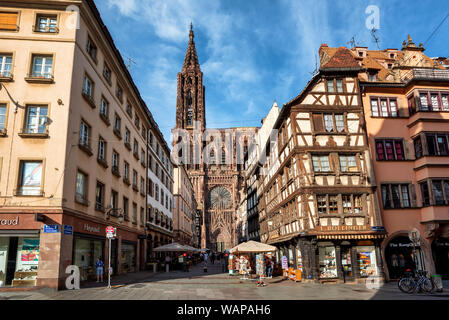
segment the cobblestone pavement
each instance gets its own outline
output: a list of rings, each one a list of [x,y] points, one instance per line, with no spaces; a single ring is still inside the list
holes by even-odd
[[[267,287],[257,287],[254,280],[241,280],[239,276],[230,276],[222,271],[222,267],[218,262],[214,265],[209,264],[207,273],[204,273],[201,265],[194,266],[190,272],[174,271],[168,273],[162,272],[158,273],[142,272],[116,278],[112,282],[114,288],[108,289],[105,284],[92,284],[79,290],[68,290],[56,291],[49,289],[43,289],[31,291],[0,292],[0,300],[54,300],[144,300],[207,300],[211,299],[224,300],[244,300],[248,299],[255,300],[316,300],[320,299],[331,300],[337,299],[362,300],[378,299],[385,300],[397,300],[424,299],[437,300],[444,299],[449,300],[449,287],[446,282],[444,293],[424,294],[405,294],[399,291],[395,282],[383,285],[378,289],[370,289],[360,284],[332,284],[298,283],[288,280],[283,280],[279,277],[267,280]]]

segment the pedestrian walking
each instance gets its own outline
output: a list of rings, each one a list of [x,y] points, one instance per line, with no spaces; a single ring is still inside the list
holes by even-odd
[[[214,264],[215,258],[215,253],[212,253],[211,256],[211,260],[212,264]]]
[[[97,276],[97,281],[95,282],[100,282],[100,278],[102,283],[103,282],[104,264],[101,258],[99,257],[96,262],[95,264]]]

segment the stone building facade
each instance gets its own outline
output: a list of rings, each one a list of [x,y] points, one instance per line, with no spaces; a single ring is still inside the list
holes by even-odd
[[[218,251],[232,248],[237,243],[236,224],[236,219],[239,202],[239,191],[243,185],[243,162],[245,147],[254,136],[258,128],[232,128],[206,129],[206,122],[205,86],[203,84],[203,77],[195,46],[193,29],[191,25],[188,46],[182,70],[177,76],[177,91],[176,124],[173,130],[173,157],[180,161],[176,164],[185,163],[187,171],[194,186],[194,191],[199,209],[202,213],[203,222],[201,236],[201,246]],[[181,148],[181,144],[186,147]]]

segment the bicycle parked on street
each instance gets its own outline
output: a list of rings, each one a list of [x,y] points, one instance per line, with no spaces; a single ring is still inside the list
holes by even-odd
[[[416,272],[416,276],[414,276],[411,269],[407,269],[404,275],[398,282],[398,287],[402,292],[411,294],[417,292],[425,292],[430,293],[434,290],[434,285],[431,279],[427,275],[427,271],[424,270]]]

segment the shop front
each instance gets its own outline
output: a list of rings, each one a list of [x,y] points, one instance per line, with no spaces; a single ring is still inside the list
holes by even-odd
[[[121,247],[120,271],[122,273],[135,272],[136,270],[136,252],[137,242],[123,241],[122,240]]]
[[[80,273],[80,281],[91,281],[96,280],[96,270],[95,266],[97,259],[101,259],[105,263],[105,257],[104,253],[105,247],[105,243],[106,239],[98,236],[75,233],[74,237],[73,256],[73,264],[79,267]]]
[[[42,259],[41,248],[41,229],[42,223],[35,220],[35,214],[30,214],[19,213],[15,214],[0,214],[0,287],[34,286],[38,286],[38,276],[39,264]]]
[[[438,237],[433,241],[432,246],[432,252],[435,265],[436,273],[442,276],[442,280],[449,280],[449,238],[442,237]]]
[[[385,251],[385,258],[389,275],[389,280],[395,280],[400,278],[404,274],[407,269],[416,270],[426,270],[424,261],[424,257],[422,249],[419,245],[415,247],[415,251],[412,243],[408,236],[400,235],[393,238],[386,244]],[[414,251],[416,253],[416,260],[414,257]]]
[[[39,230],[25,230],[21,231],[3,230],[0,233],[0,287],[9,286],[36,286],[37,280],[39,261],[40,238],[39,234]]]

